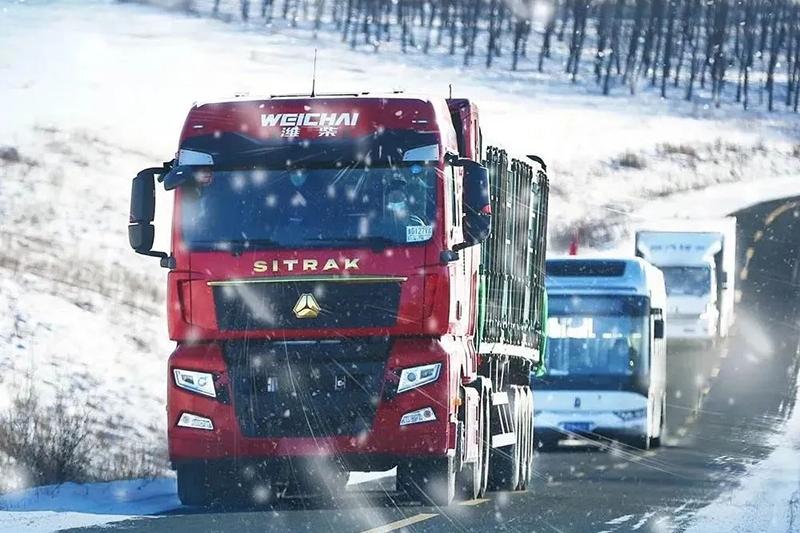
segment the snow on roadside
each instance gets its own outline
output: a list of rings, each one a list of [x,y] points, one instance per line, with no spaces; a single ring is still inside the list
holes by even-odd
[[[16,533],[47,533],[64,529],[101,525],[174,509],[180,506],[177,496],[175,478],[161,478],[147,481],[137,480],[79,485],[71,483],[55,486],[39,487],[0,496],[0,531],[12,531]]]
[[[800,374],[796,388],[797,396],[790,416],[785,425],[785,430],[774,435],[771,440],[775,448],[768,457],[752,466],[736,488],[724,493],[709,505],[697,512],[692,519],[685,533],[706,533],[710,531],[724,531],[730,533],[782,533],[800,530],[800,444]]]

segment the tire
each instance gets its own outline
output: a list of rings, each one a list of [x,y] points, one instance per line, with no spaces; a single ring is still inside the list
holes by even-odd
[[[453,457],[410,459],[398,465],[397,484],[399,489],[404,491],[410,499],[438,507],[445,507],[450,505],[454,500],[456,489],[455,461]]]
[[[482,396],[484,397],[482,415],[484,420],[483,427],[482,443],[483,449],[483,462],[481,466],[481,484],[478,496],[480,499],[484,496],[487,490],[489,477],[489,467],[491,448],[491,409],[492,393],[489,380],[484,380],[486,385],[482,389]]]
[[[209,506],[214,500],[214,496],[209,477],[208,467],[205,463],[197,462],[193,463],[182,464],[177,466],[177,479],[178,497],[183,505],[192,506]]]
[[[518,437],[513,444],[499,448],[491,448],[490,455],[489,480],[488,486],[490,490],[499,491],[515,491],[519,485],[519,477],[521,470],[521,448],[520,444],[519,431],[516,431]],[[513,418],[513,426],[515,430],[520,429],[521,405],[519,387],[513,386],[508,390],[510,412]]]
[[[523,410],[522,427],[524,430],[524,444],[521,455],[521,461],[522,471],[519,490],[527,490],[531,480],[533,467],[532,463],[533,459],[533,419],[532,394],[529,387],[522,387],[522,395],[524,408]]]
[[[482,446],[479,444],[479,455],[476,462],[463,464],[460,472],[456,473],[456,489],[460,500],[471,500],[477,498],[481,489],[482,481],[481,476],[483,459],[482,454]],[[460,433],[459,438],[461,442],[459,447],[457,447],[457,452],[463,452],[463,448],[466,444],[466,436]],[[479,414],[479,439],[483,439],[482,416],[482,411]],[[478,409],[484,409],[481,403]]]
[[[640,435],[642,436],[635,437],[630,441],[630,445],[641,450],[649,450],[652,444],[652,440],[650,436],[646,435]]]

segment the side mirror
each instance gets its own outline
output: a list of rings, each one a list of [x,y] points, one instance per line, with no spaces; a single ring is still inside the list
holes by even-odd
[[[489,236],[491,232],[491,208],[488,169],[476,162],[469,160],[462,159],[457,162],[464,168],[463,191],[463,210],[464,242],[456,248],[461,249],[484,242]]]
[[[169,259],[168,254],[152,250],[154,242],[155,232],[152,223],[155,217],[155,176],[164,172],[164,168],[157,167],[141,170],[132,182],[130,213],[128,232],[130,246],[139,254],[158,257],[162,258],[162,266]]]
[[[663,312],[661,309],[653,308],[650,313],[654,316],[653,329],[653,335],[655,339],[663,339],[665,336],[665,324],[663,316]]]

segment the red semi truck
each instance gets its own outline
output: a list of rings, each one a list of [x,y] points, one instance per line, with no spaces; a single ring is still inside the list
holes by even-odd
[[[476,498],[489,489],[524,490],[530,479],[533,450],[533,407],[528,375],[538,362],[542,341],[542,300],[548,188],[543,161],[535,157],[537,169],[492,147],[483,152],[477,105],[467,100],[354,94],[315,96],[280,96],[196,104],[187,115],[175,160],[141,172],[133,179],[129,239],[135,252],[160,257],[168,272],[168,332],[177,345],[169,360],[167,404],[169,455],[177,474],[180,499],[186,504],[205,504],[242,496],[262,500],[294,493],[334,494],[343,488],[349,470],[397,470],[397,488],[417,500],[445,506],[458,497]],[[153,251],[156,179],[174,193],[171,253]]]

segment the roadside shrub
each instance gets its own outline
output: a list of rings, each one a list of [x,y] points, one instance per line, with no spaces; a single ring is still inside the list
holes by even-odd
[[[616,161],[617,165],[624,168],[642,169],[646,168],[647,164],[645,159],[641,156],[633,152],[627,151],[620,156]]]
[[[681,144],[663,143],[658,146],[659,152],[666,155],[683,155],[693,159],[698,158],[698,153],[695,147],[689,144]]]
[[[44,404],[31,384],[24,392],[16,397],[6,412],[0,415],[0,493],[27,487],[72,482],[76,483],[128,479],[151,479],[165,474],[168,468],[164,444],[141,443],[131,444],[104,432],[104,427],[91,417],[79,404],[60,392],[56,395],[55,402]]]
[[[15,398],[9,410],[0,416],[0,452],[6,457],[6,467],[11,467],[24,479],[26,484],[36,485],[55,484],[67,481],[86,481],[91,463],[90,428],[90,417],[84,412],[71,408],[63,394],[58,393],[54,404],[44,407],[32,386],[26,392]]]

